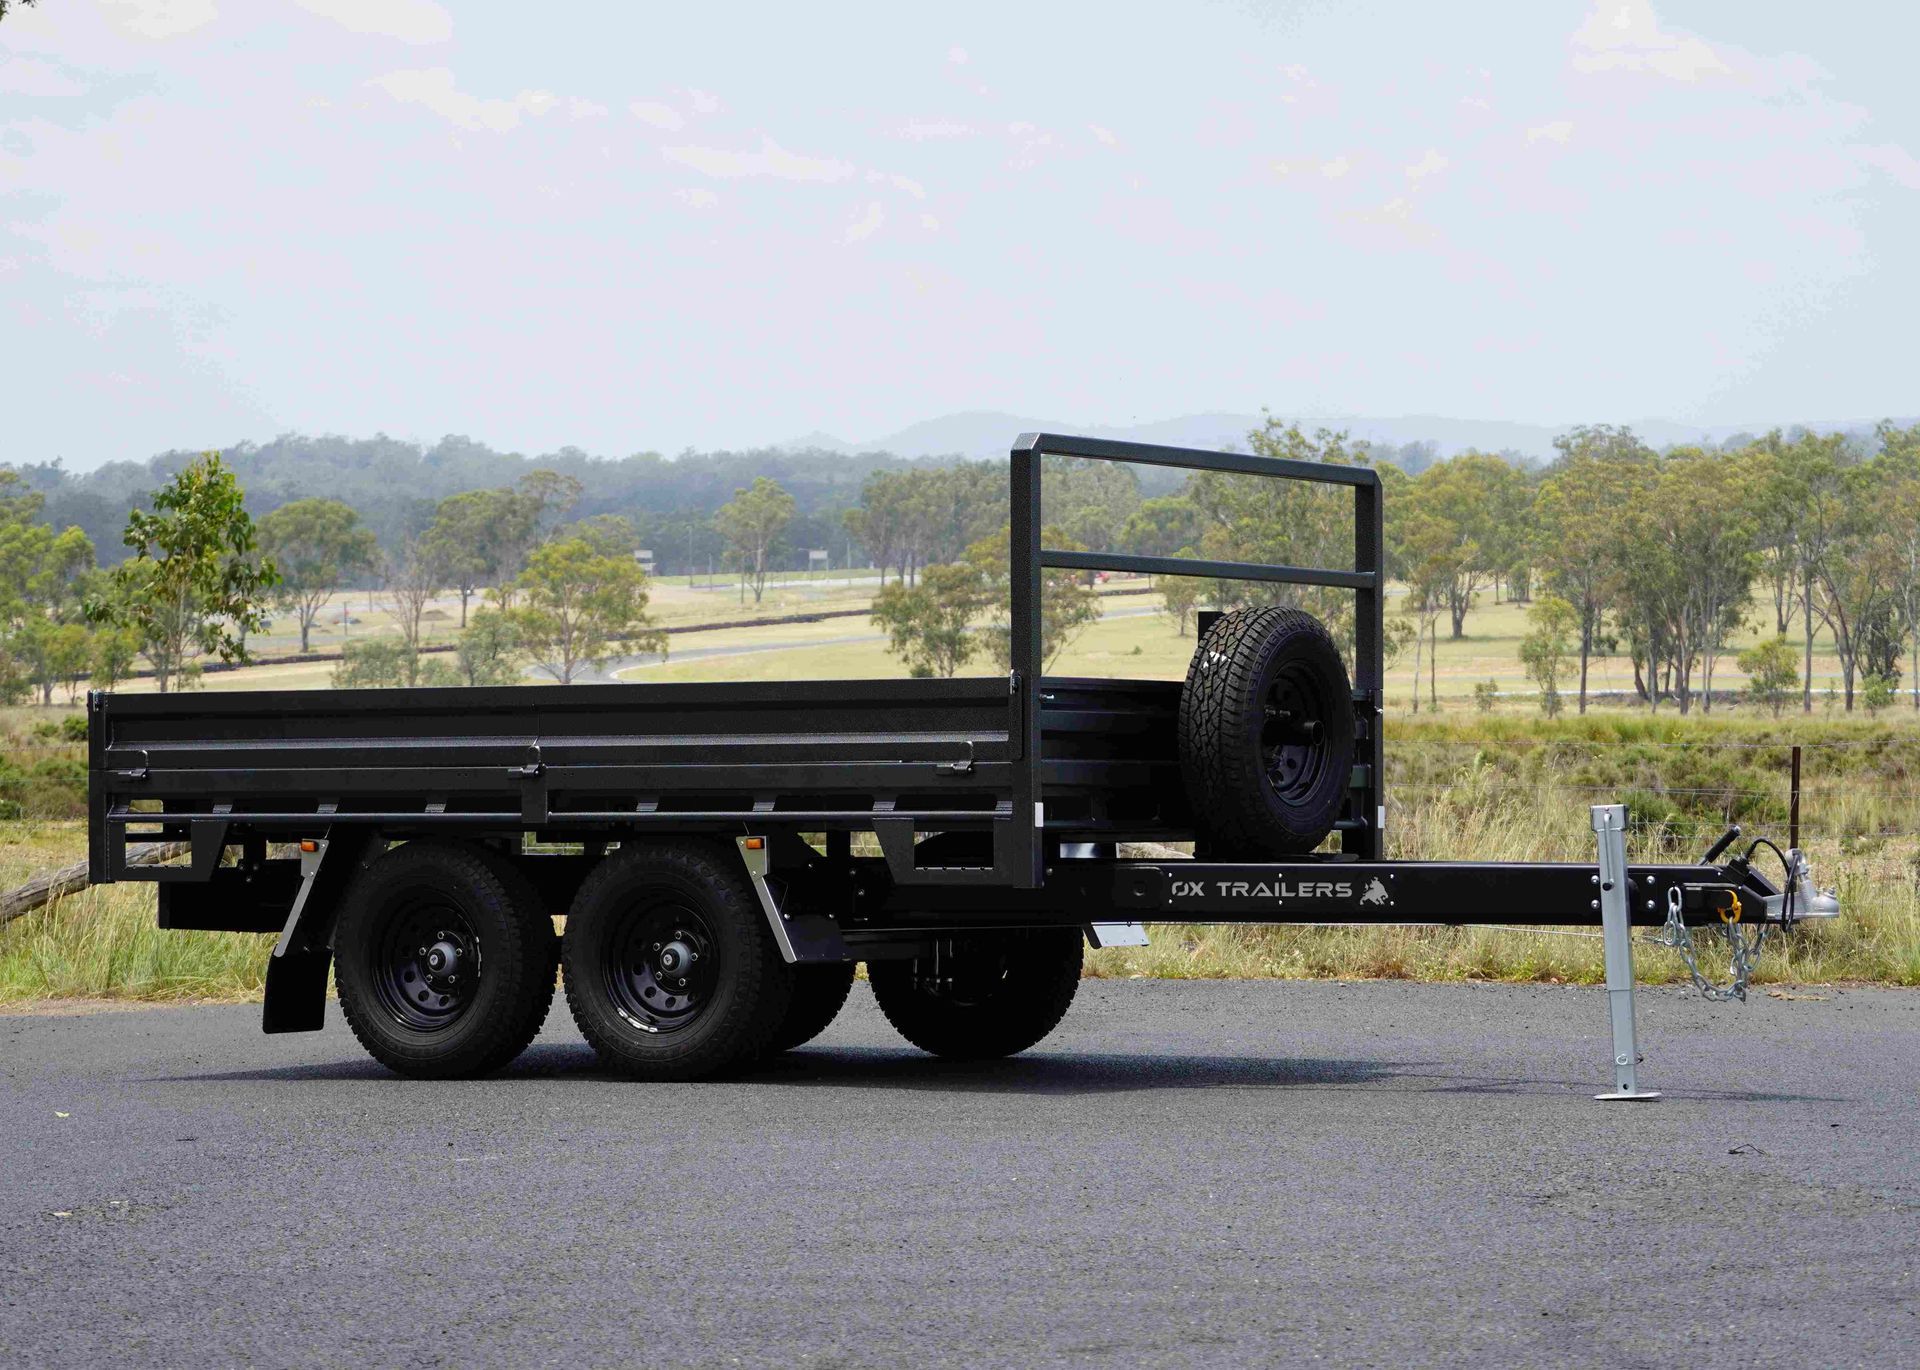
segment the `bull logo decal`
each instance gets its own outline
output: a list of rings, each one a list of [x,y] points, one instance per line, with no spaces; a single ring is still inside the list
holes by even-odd
[[[1359,905],[1389,906],[1391,901],[1386,888],[1380,879],[1374,877],[1358,900]]]

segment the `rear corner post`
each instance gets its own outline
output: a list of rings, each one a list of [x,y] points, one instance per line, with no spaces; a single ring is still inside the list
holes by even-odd
[[[1370,478],[1354,485],[1354,568],[1366,581],[1357,589],[1354,631],[1354,690],[1357,711],[1365,724],[1365,735],[1355,752],[1356,767],[1364,767],[1366,781],[1355,815],[1363,825],[1342,835],[1342,850],[1368,861],[1385,859],[1384,716],[1384,622],[1385,590],[1383,499],[1377,474],[1368,471]]]
[[[1010,870],[1015,888],[1038,888],[1043,882],[1044,836],[1044,797],[1040,786],[1042,630],[1044,584],[1042,548],[1042,488],[1041,435],[1022,434],[1011,451],[1009,619],[1012,675],[1010,686],[1019,693],[1014,725],[1021,730],[1013,790],[1013,820],[1007,831]]]
[[[1628,878],[1625,845],[1626,808],[1618,804],[1591,806],[1591,821],[1598,847],[1598,900],[1601,914],[1606,979],[1610,1013],[1615,1089],[1595,1096],[1598,1100],[1649,1100],[1659,1098],[1659,1092],[1637,1087],[1637,1051]]]

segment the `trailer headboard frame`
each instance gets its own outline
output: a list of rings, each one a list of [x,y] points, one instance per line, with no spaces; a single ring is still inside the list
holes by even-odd
[[[1383,741],[1381,723],[1384,671],[1383,620],[1385,581],[1381,480],[1372,468],[1043,433],[1025,433],[1011,449],[1010,549],[1012,665],[1023,706],[1020,713],[1026,732],[1024,754],[1035,761],[1016,772],[1015,814],[1032,813],[1033,823],[1016,822],[1014,839],[1025,846],[1012,863],[1037,886],[1044,882],[1044,795],[1041,779],[1042,601],[1045,569],[1113,571],[1332,587],[1356,594],[1353,691],[1356,751],[1346,814],[1341,826],[1342,853],[1363,860],[1384,859]],[[1353,492],[1353,563],[1351,568],[1315,567],[1050,549],[1043,546],[1042,468],[1048,456],[1148,465],[1192,471],[1211,471],[1349,487]]]

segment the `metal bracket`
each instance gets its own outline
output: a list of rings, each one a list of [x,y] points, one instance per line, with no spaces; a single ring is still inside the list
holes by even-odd
[[[850,961],[854,958],[847,948],[837,923],[821,914],[793,914],[786,912],[767,881],[771,868],[770,838],[758,836],[739,836],[734,840],[783,960],[789,964]]]
[[[1597,839],[1599,902],[1602,919],[1604,956],[1611,1025],[1615,1090],[1594,1096],[1599,1100],[1648,1100],[1660,1098],[1659,1092],[1639,1089],[1637,1082],[1638,1056],[1634,1012],[1634,980],[1625,841],[1626,811],[1625,805],[1597,805],[1591,807],[1591,823]]]
[[[370,833],[353,828],[343,833],[330,828],[328,836],[313,843],[313,851],[301,850],[302,881],[268,965],[263,1006],[263,1031],[269,1034],[320,1030],[324,1025],[327,976],[331,957],[330,937],[339,899],[370,844]]]
[[[510,775],[520,778],[536,778],[543,774],[546,768],[543,760],[540,743],[536,741],[529,744],[530,759],[526,764],[510,768]]]
[[[974,773],[976,764],[974,743],[970,740],[963,740],[961,745],[965,748],[966,753],[963,759],[951,762],[938,763],[935,768],[939,772],[957,775],[969,775]]]
[[[523,782],[521,793],[521,822],[530,828],[537,828],[549,821],[548,790],[546,778],[547,767],[543,759],[540,744],[537,740],[529,744],[529,759],[526,764],[509,768],[508,775]]]
[[[1097,949],[1102,948],[1126,946],[1146,946],[1150,944],[1150,939],[1143,925],[1136,922],[1105,922],[1087,925],[1085,931],[1090,945]]]

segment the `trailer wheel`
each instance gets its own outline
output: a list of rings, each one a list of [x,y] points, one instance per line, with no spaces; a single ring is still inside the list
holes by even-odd
[[[337,986],[344,1016],[367,1052],[397,1073],[422,1078],[452,1078],[484,1074],[505,1065],[532,1041],[551,1003],[556,962],[551,923],[516,872],[474,849],[450,843],[413,841],[383,855],[361,872],[345,895],[334,935]]]
[[[1057,1026],[1075,996],[1082,966],[1083,940],[1079,929],[1049,929],[953,938],[933,956],[907,961],[871,962],[868,973],[875,998],[890,1023],[907,1041],[934,1055],[957,1060],[995,1059],[1015,1054],[1035,1045]]]
[[[762,1054],[785,1019],[794,988],[790,969],[782,960],[738,858],[716,845],[694,842],[657,842],[625,848],[601,863],[583,883],[570,909],[562,949],[566,995],[576,1023],[607,1066],[631,1077],[658,1081],[695,1079],[725,1070]]]
[[[536,965],[531,974],[531,993],[538,1002],[529,1004],[522,1037],[501,1057],[499,1064],[503,1066],[518,1058],[537,1036],[550,1012],[555,993],[560,961],[560,941],[548,902],[531,879],[509,855],[491,847],[479,846],[474,850],[488,864],[523,913],[535,952],[545,958],[544,970]]]
[[[1313,851],[1333,829],[1347,792],[1355,747],[1351,689],[1337,647],[1321,623],[1310,614],[1287,608],[1261,608],[1224,614],[1199,643],[1183,687],[1178,713],[1182,770],[1196,822],[1218,856],[1252,858]]]
[[[815,1038],[833,1022],[848,1000],[855,977],[854,963],[837,963],[796,965],[791,968],[793,991],[788,1010],[766,1049],[768,1054],[777,1054],[793,1049]]]

